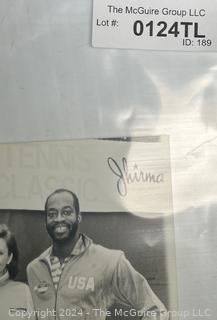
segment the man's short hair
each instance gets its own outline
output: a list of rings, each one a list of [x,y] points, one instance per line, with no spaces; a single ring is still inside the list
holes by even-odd
[[[55,195],[56,194],[64,193],[65,192],[69,193],[72,197],[74,201],[74,205],[77,216],[80,212],[80,210],[79,201],[77,195],[70,190],[66,189],[57,189],[48,196],[45,203],[45,213],[47,213],[47,208],[48,202],[51,196]]]

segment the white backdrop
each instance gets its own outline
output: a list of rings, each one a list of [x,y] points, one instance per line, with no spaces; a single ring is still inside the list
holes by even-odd
[[[8,144],[0,144],[0,209],[10,209],[43,210],[45,201],[48,195],[56,189],[63,188],[71,190],[77,194],[80,203],[81,211],[91,212],[130,212],[144,216],[150,215],[150,217],[172,214],[171,174],[168,136],[153,137],[151,142],[149,137],[142,142],[131,142],[100,140],[85,140],[54,142],[39,142]]]

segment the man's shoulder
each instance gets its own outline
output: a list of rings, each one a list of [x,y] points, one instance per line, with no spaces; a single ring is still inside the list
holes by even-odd
[[[42,261],[45,260],[46,260],[46,258],[48,255],[50,251],[50,247],[44,251],[37,257],[31,261],[29,263],[27,266],[27,272],[36,268],[40,265],[41,265]]]
[[[27,268],[27,272],[33,269],[34,269],[34,267],[38,265],[40,262],[39,257],[36,258],[28,263]]]
[[[92,243],[89,249],[90,254],[97,259],[100,259],[100,261],[104,261],[106,263],[112,263],[112,261],[115,265],[119,259],[122,255],[124,255],[123,251],[115,249],[111,249],[107,247],[105,247],[99,244],[93,243]]]

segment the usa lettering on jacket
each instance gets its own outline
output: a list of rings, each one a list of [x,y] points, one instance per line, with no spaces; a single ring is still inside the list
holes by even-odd
[[[90,289],[92,291],[94,291],[94,277],[84,277],[74,276],[76,277],[70,276],[69,278],[68,287],[69,289],[73,289],[86,290],[86,291]]]

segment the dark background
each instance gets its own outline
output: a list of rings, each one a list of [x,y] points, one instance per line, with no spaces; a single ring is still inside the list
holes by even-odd
[[[122,212],[124,213],[116,212],[104,213],[84,212],[80,230],[85,233],[94,240],[94,242],[110,248],[123,250],[135,269],[145,276],[154,291],[161,300],[167,307],[169,306],[168,287],[168,272],[166,262],[167,257],[175,263],[175,257],[166,255],[165,239],[166,235],[170,237],[170,241],[171,247],[174,247],[174,240],[173,236],[174,232],[173,217],[151,219],[138,217],[130,213]],[[44,213],[41,211],[15,210],[0,210],[0,223],[6,223],[14,233],[16,237],[20,254],[20,269],[16,280],[26,281],[26,267],[29,262],[47,248],[51,243],[46,231],[44,221]]]

